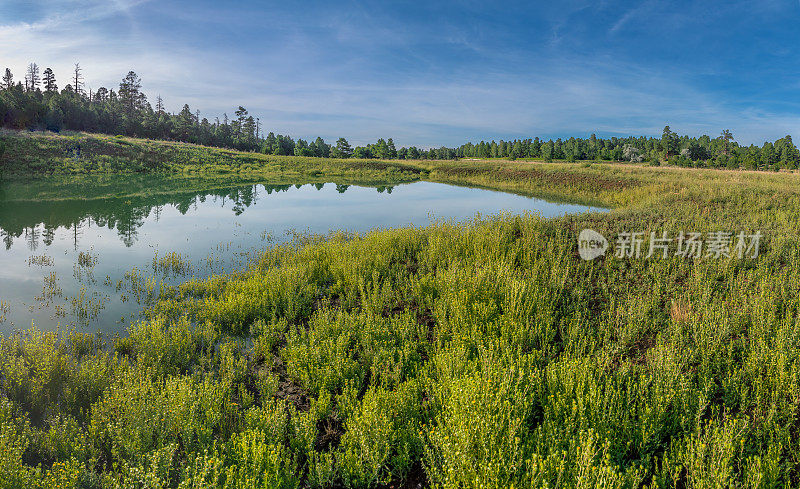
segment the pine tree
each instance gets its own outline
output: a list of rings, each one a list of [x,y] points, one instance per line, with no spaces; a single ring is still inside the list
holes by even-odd
[[[194,116],[188,104],[185,104],[177,117],[177,126],[176,128],[182,140],[188,140],[192,132],[194,124]]]
[[[729,150],[730,143],[733,139],[732,131],[726,129],[721,132],[721,137],[723,141],[723,151],[726,156],[730,156],[730,148]]]
[[[134,71],[130,71],[120,83],[119,90],[119,98],[129,115],[144,108],[146,104],[146,96],[140,91],[141,87],[141,80]]]
[[[374,156],[381,159],[385,159],[388,158],[388,144],[384,139],[380,138],[374,146]]]
[[[235,132],[237,137],[240,138],[247,137],[244,133],[244,128],[248,112],[243,106],[239,106],[235,113],[237,118],[235,122]]]
[[[318,157],[328,158],[330,155],[330,147],[324,141],[321,137],[317,137],[313,144],[315,147],[315,152]]]
[[[337,140],[336,147],[336,157],[343,158],[349,158],[353,156],[353,151],[350,145],[346,139],[342,137]]]
[[[43,78],[44,88],[46,92],[57,92],[58,88],[56,82],[55,76],[51,68],[46,68],[43,73]]]
[[[244,121],[242,126],[245,139],[248,141],[248,150],[253,149],[249,146],[255,138],[256,124],[255,120],[252,116],[248,116]]]
[[[9,68],[5,68],[5,73],[2,79],[3,83],[2,85],[4,89],[9,90],[13,87],[13,75]]]
[[[307,141],[302,139],[298,139],[295,146],[294,155],[297,156],[311,156],[309,148]]]
[[[278,144],[277,143],[277,139],[273,132],[269,132],[264,142],[262,152],[269,154],[274,154],[277,149]]]
[[[104,87],[100,87],[95,94],[95,101],[98,102],[105,102],[109,100],[109,93],[108,89]]]
[[[515,141],[511,150],[511,152],[510,156],[513,158],[519,158],[523,156],[522,144],[519,140]]]
[[[665,153],[665,158],[668,160],[671,155],[677,152],[677,138],[675,133],[671,131],[670,126],[666,125],[662,132],[661,145],[662,149]]]

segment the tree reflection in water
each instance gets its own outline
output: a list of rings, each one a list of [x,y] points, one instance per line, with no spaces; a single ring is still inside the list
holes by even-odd
[[[95,226],[114,229],[124,244],[130,248],[136,243],[138,231],[151,216],[158,221],[165,207],[173,207],[183,215],[210,199],[223,207],[229,206],[234,215],[239,216],[258,201],[260,196],[302,188],[306,183],[266,183],[225,179],[202,179],[116,176],[116,177],[47,179],[31,181],[6,181],[0,184],[0,237],[6,249],[10,249],[16,238],[23,238],[31,252],[37,250],[40,244],[50,246],[58,229],[68,230],[76,250],[86,229]],[[392,186],[370,185],[378,192],[391,192]],[[346,192],[350,184],[337,183],[336,190],[340,193]],[[312,186],[318,190],[324,189],[325,182],[312,182]]]

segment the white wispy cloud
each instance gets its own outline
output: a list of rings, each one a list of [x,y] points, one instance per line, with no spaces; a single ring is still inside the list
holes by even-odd
[[[609,30],[610,33],[616,33],[638,17],[643,16],[652,11],[653,8],[656,2],[652,0],[648,0],[637,6],[626,11],[612,26]]]
[[[759,143],[800,129],[800,118],[733,106],[692,86],[684,81],[657,73],[605,64],[616,76],[599,76],[591,67],[581,70],[553,68],[546,73],[463,78],[446,81],[438,80],[399,85],[352,83],[329,84],[308,82],[283,84],[278,80],[266,81],[267,93],[252,94],[243,98],[242,103],[256,113],[266,114],[271,127],[302,136],[321,134],[329,138],[346,135],[359,144],[392,135],[400,144],[456,144],[477,137],[527,137],[537,135],[587,135],[592,132],[627,135],[658,134],[666,123],[685,133],[715,135],[723,128],[732,128],[740,141]],[[236,92],[232,89],[224,98],[236,98]]]
[[[147,0],[106,1],[96,0],[60,0],[48,3],[45,17],[0,25],[0,58],[20,79],[28,62],[53,67],[63,88],[76,61],[82,64],[88,87],[115,86],[130,68],[143,77],[145,91],[151,99],[161,93],[170,110],[178,111],[184,102],[211,119],[242,104],[262,120],[263,127],[298,137],[347,137],[357,145],[391,136],[400,145],[456,145],[468,139],[587,135],[593,132],[624,135],[659,134],[665,123],[684,133],[717,135],[722,128],[730,128],[741,142],[757,142],[799,132],[800,117],[766,110],[758,103],[732,103],[722,95],[700,88],[686,70],[666,69],[626,62],[592,52],[581,53],[559,48],[560,42],[547,43],[534,52],[521,48],[499,51],[490,41],[499,33],[480,22],[470,28],[443,20],[432,33],[423,26],[399,25],[357,3],[335,15],[287,17],[240,13],[219,5],[213,11],[175,10]],[[553,39],[561,39],[575,16],[586,15],[596,2],[572,1],[562,9],[554,7],[543,14]],[[649,22],[657,2],[651,0],[619,14],[608,30],[613,37],[635,22]],[[203,39],[233,25],[272,34],[256,43],[240,32],[228,33],[242,42],[222,45]],[[178,29],[171,36],[144,23],[142,10],[167,17]],[[464,59],[460,64],[441,66],[441,59],[426,49],[430,45],[445,46]],[[185,29],[202,32],[190,37]]]

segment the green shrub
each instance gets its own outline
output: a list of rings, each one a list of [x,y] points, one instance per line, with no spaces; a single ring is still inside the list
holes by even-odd
[[[385,486],[397,481],[405,480],[408,474],[421,457],[423,446],[421,427],[424,417],[421,411],[422,393],[416,382],[399,386],[396,390],[369,389],[358,406],[345,423],[341,446],[342,455],[340,456],[341,476],[344,485],[348,487],[372,487]]]
[[[298,469],[291,455],[285,446],[271,441],[264,432],[257,430],[248,430],[234,436],[224,449],[226,460],[229,465],[226,471],[224,489],[248,489],[252,488],[277,489],[287,489],[300,487],[300,481],[297,475]]]

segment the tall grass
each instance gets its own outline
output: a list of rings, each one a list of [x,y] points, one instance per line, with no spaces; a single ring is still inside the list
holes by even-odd
[[[544,220],[534,215],[505,215],[459,223],[440,222],[427,227],[384,230],[362,235],[303,236],[263,252],[247,270],[159,289],[152,284],[142,290],[155,299],[146,319],[103,348],[91,335],[32,332],[0,341],[0,487],[321,487],[713,487],[792,487],[800,481],[800,418],[800,250],[798,176],[597,166],[495,166],[479,163],[476,171],[431,169],[431,177],[525,192],[550,191],[619,205],[613,212]],[[765,235],[758,259],[600,259],[586,263],[577,256],[577,233],[588,226],[610,237],[621,231],[760,231]]]

